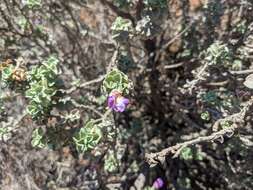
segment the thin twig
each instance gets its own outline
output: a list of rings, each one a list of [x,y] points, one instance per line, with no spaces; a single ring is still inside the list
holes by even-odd
[[[71,88],[67,90],[62,90],[62,92],[67,92],[65,93],[70,94],[76,90],[82,88],[84,88],[95,83],[98,83],[102,81],[105,77],[105,75],[103,75],[93,80],[91,80],[87,82],[85,82],[78,86],[74,86]]]
[[[192,22],[190,22],[188,26],[182,31],[175,36],[170,40],[162,46],[160,50],[163,51],[164,50],[176,40],[180,37],[191,28],[191,27],[194,22],[193,20]]]
[[[94,108],[93,107],[80,104],[74,100],[72,99],[71,98],[71,102],[75,107],[80,108],[86,109],[90,110],[95,113],[102,118],[103,117],[105,116],[100,112],[98,111]]]
[[[143,63],[143,62],[148,60],[149,58],[153,57],[155,53],[163,52],[165,49],[177,39],[183,35],[184,33],[188,31],[194,22],[195,21],[191,21],[189,24],[184,30],[179,33],[166,43],[160,47],[157,48],[156,52],[153,52],[149,54],[150,55],[144,57],[138,61],[139,64]],[[167,69],[169,69],[168,67]]]
[[[180,63],[172,64],[173,65],[168,65],[164,66],[164,69],[174,69],[182,66],[186,63],[184,62],[178,62]]]
[[[253,69],[246,69],[248,70],[234,71],[229,71],[231,74],[236,75],[240,75],[243,74],[241,75],[245,74],[249,74],[253,73]]]
[[[172,154],[174,158],[178,157],[183,148],[200,143],[204,142],[208,142],[221,139],[223,143],[223,138],[225,135],[229,136],[229,137],[233,135],[235,130],[238,128],[242,127],[242,125],[234,124],[228,128],[225,128],[219,131],[215,132],[210,135],[206,136],[202,136],[182,143],[177,144],[173,146],[166,148],[159,152],[146,154],[145,157],[146,157],[146,161],[151,165],[149,166],[154,166],[165,161],[166,156],[170,154]],[[252,98],[242,109],[240,112],[227,117],[217,121],[214,125],[216,125],[222,121],[225,121],[242,122],[246,114],[253,102]]]
[[[207,61],[198,73],[195,79],[191,81],[187,82],[188,83],[184,86],[187,87],[190,93],[192,93],[193,88],[197,85],[195,84],[198,84],[200,80],[203,80],[203,75],[204,77],[205,72],[209,65]]]

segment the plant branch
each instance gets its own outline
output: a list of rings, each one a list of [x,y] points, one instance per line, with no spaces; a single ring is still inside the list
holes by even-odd
[[[84,88],[93,84],[98,83],[102,81],[104,79],[105,75],[103,75],[95,79],[91,80],[87,82],[85,82],[78,86],[73,86],[72,88],[65,90],[60,90],[63,92],[67,92],[65,93],[70,94],[76,90],[82,88]]]
[[[222,119],[217,120],[214,124],[214,126],[219,126],[219,124],[223,121],[230,121],[234,122],[234,124],[227,128],[222,129],[207,136],[203,136],[181,143],[179,143],[173,146],[166,148],[159,152],[153,153],[147,153],[145,156],[147,161],[151,167],[164,162],[166,157],[167,156],[171,154],[173,159],[174,158],[178,157],[183,148],[205,142],[212,142],[216,140],[220,140],[221,144],[223,142],[224,138],[225,135],[229,137],[233,135],[235,130],[242,127],[244,125],[239,125],[238,122],[242,123],[245,117],[247,112],[252,105],[253,103],[253,99],[251,99],[242,109],[239,113],[234,114]]]

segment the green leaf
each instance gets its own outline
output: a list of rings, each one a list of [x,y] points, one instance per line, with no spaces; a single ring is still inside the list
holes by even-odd
[[[39,127],[39,129],[36,129],[34,130],[32,135],[32,139],[31,143],[33,147],[35,147],[44,148],[46,145],[44,141],[43,134],[42,135],[42,131]]]
[[[118,161],[116,157],[115,156],[114,152],[110,150],[110,152],[109,150],[105,158],[104,169],[105,171],[110,172],[115,172],[118,168]]]
[[[94,149],[100,141],[102,137],[102,132],[100,128],[95,124],[93,120],[92,120],[88,122],[87,122],[85,126],[81,128],[79,132],[73,137],[73,140],[76,146],[76,149],[80,152],[85,152],[89,150]]]
[[[126,41],[131,37],[133,36],[133,29],[132,22],[130,20],[122,18],[123,17],[117,17],[115,21],[113,23],[111,27],[112,33],[112,38],[118,41]]]
[[[1,75],[1,80],[4,84],[8,85],[9,82],[11,82],[11,78],[12,74],[14,71],[15,67],[13,65],[9,65],[9,66],[3,69]]]
[[[58,71],[57,69],[57,65],[59,61],[56,57],[52,56],[51,56],[45,61],[44,61],[40,67],[35,67],[28,73],[28,77],[30,88],[25,92],[26,96],[30,101],[30,102],[27,109],[28,113],[34,118],[37,118],[42,116],[46,113],[50,111],[51,108],[53,103],[52,98],[57,92],[56,83]]]
[[[40,7],[41,5],[41,0],[26,0],[25,2],[25,6],[26,5],[30,8]]]
[[[226,46],[227,45],[222,43],[218,41],[209,46],[207,50],[204,52],[205,58],[205,60],[209,62],[209,65],[216,65],[221,64],[226,66],[227,63],[228,65],[231,60],[232,56],[230,49]]]
[[[206,112],[201,113],[201,119],[206,120],[204,121],[209,121],[210,119],[210,113],[208,111],[204,111]]]
[[[192,160],[193,158],[193,153],[191,148],[190,147],[186,147],[182,149],[180,153],[180,157],[185,160]]]
[[[124,73],[116,69],[114,70],[113,70],[107,74],[103,82],[102,91],[103,89],[104,93],[109,94],[111,91],[116,90],[123,93],[129,93],[129,91],[132,87],[132,83]]]

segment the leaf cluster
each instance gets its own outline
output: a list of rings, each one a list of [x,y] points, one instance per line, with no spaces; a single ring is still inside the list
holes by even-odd
[[[57,84],[56,86],[58,71],[57,66],[58,62],[59,62],[57,58],[53,56],[50,56],[45,62],[44,61],[40,67],[36,67],[31,70],[28,74],[28,79],[30,87],[26,92],[26,96],[29,100],[29,104],[27,109],[29,114],[34,118],[40,117],[41,116],[45,114],[50,110],[53,103],[53,98],[57,91]]]
[[[110,71],[106,76],[103,82],[102,89],[104,93],[109,94],[111,91],[116,90],[123,93],[128,94],[130,89],[132,88],[132,83],[129,79],[127,75],[126,75],[122,72],[119,70],[115,69],[111,71]]]
[[[90,121],[86,123],[84,127],[82,127],[78,133],[73,137],[74,142],[79,153],[80,152],[85,152],[89,150],[94,149],[100,141],[102,137],[102,133],[100,128],[95,124],[94,120],[90,120]]]
[[[23,4],[28,6],[29,8],[40,7],[42,2],[40,1],[42,0],[22,0]]]
[[[188,147],[186,147],[182,149],[180,153],[180,158],[184,160],[194,160],[192,159],[198,160],[202,160],[203,158],[203,156],[199,150]]]
[[[133,36],[133,26],[131,21],[127,19],[125,19],[121,17],[117,17],[115,21],[113,23],[111,27],[112,33],[112,38],[116,40],[116,41],[125,42],[130,38]]]
[[[226,65],[230,60],[231,62],[231,52],[227,46],[228,45],[223,44],[220,42],[216,42],[212,44],[208,47],[208,49],[204,52],[205,58],[205,60],[209,62],[209,65],[218,65],[223,64],[223,66],[227,66]]]
[[[34,130],[32,135],[32,139],[31,143],[33,147],[44,148],[46,145],[45,141],[43,137],[42,130],[37,128],[37,129]]]
[[[12,75],[15,69],[15,66],[13,65],[8,65],[7,67],[3,68],[2,72],[1,73],[1,81],[4,85],[5,86],[9,85],[12,81]]]
[[[116,157],[113,151],[109,151],[107,155],[106,156],[104,164],[104,170],[110,172],[115,172],[118,168],[118,162]]]

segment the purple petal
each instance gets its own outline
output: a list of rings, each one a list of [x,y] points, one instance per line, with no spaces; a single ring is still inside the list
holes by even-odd
[[[129,99],[125,98],[124,98],[120,101],[123,103],[127,106],[129,103]]]
[[[154,188],[159,189],[163,187],[164,185],[164,181],[160,178],[158,178],[154,181],[153,186]]]
[[[118,97],[116,100],[116,102],[114,110],[117,112],[123,112],[126,108],[129,103],[129,100],[126,98],[122,97]]]
[[[116,97],[113,95],[112,95],[108,97],[107,102],[108,107],[113,109],[115,106],[116,101]]]
[[[114,108],[115,111],[118,112],[122,112],[126,109],[126,105],[122,102],[119,102],[118,104],[117,102]]]

